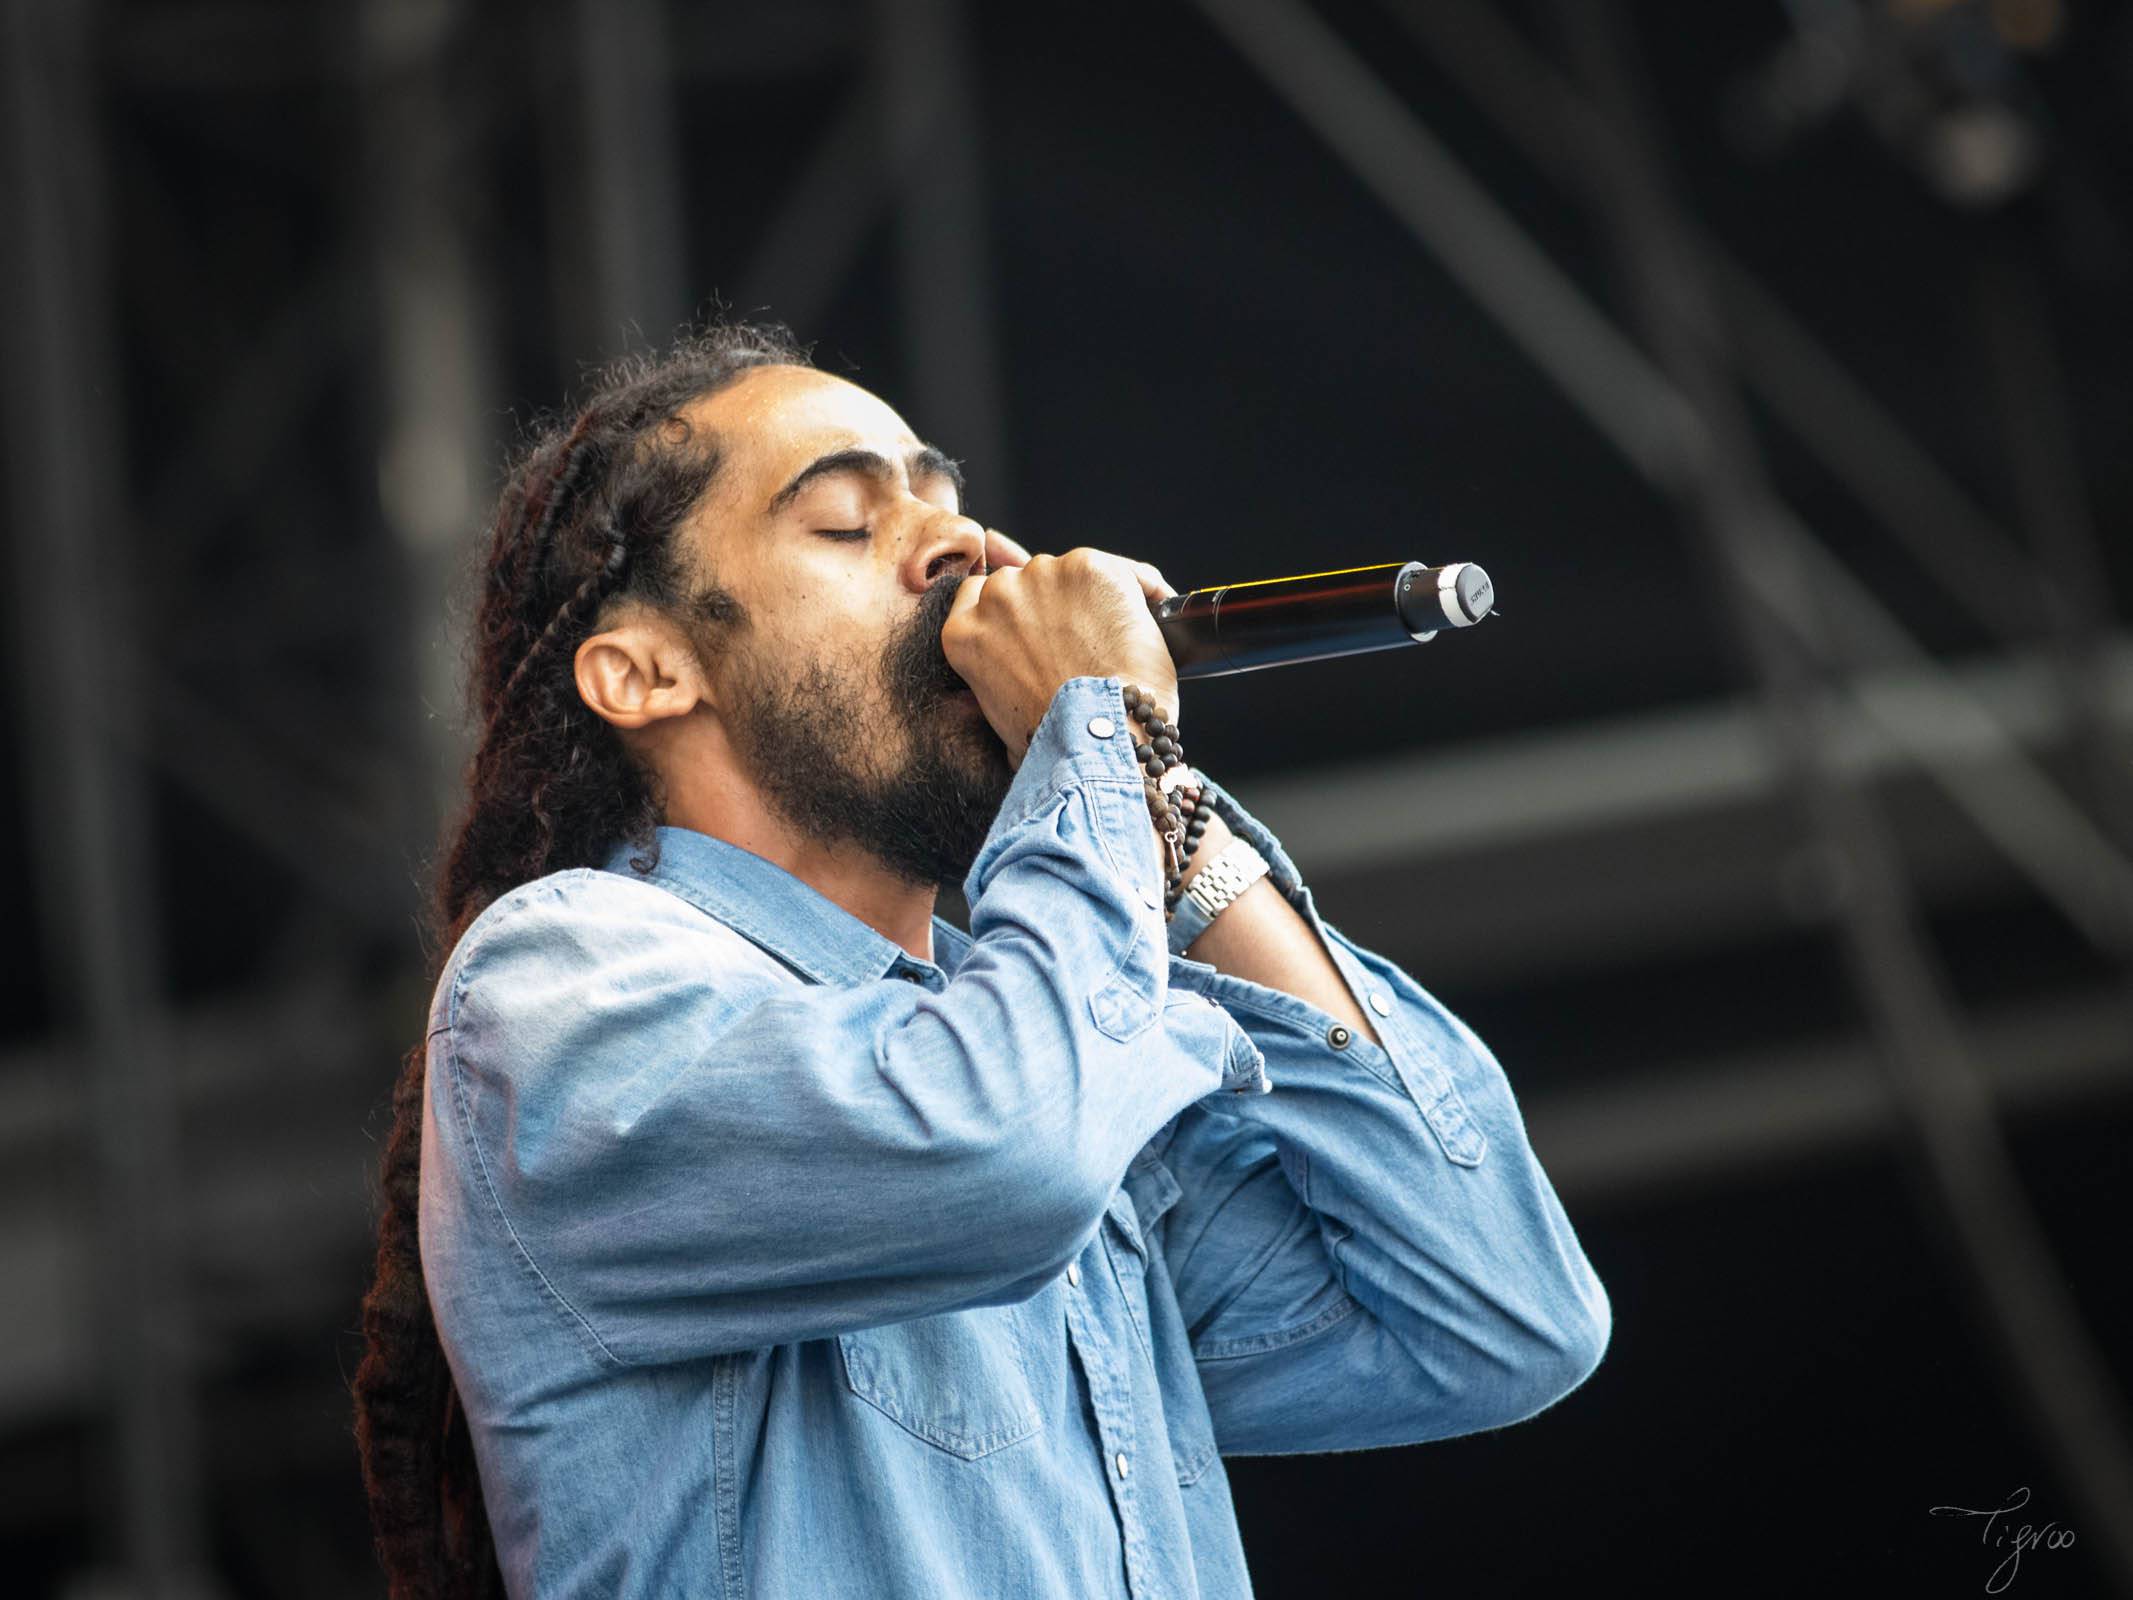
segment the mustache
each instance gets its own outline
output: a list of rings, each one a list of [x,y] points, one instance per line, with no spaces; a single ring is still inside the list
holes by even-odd
[[[941,634],[966,574],[950,574],[928,587],[909,625],[891,643],[885,671],[890,683],[908,702],[923,703],[938,700],[970,686],[948,661],[941,644]]]

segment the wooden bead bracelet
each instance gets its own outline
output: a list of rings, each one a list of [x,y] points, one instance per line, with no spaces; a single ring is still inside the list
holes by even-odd
[[[1164,905],[1166,918],[1173,916],[1182,891],[1184,867],[1198,848],[1212,813],[1203,803],[1202,790],[1185,763],[1177,729],[1150,691],[1129,682],[1123,689],[1124,706],[1138,733],[1133,752],[1143,771],[1145,798],[1164,847],[1166,883]]]

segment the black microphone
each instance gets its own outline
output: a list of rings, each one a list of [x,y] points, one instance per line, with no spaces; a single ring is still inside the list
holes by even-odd
[[[1488,575],[1477,565],[1465,561],[1434,567],[1410,561],[1197,589],[1152,603],[1151,610],[1165,638],[1180,681],[1364,652],[1429,640],[1441,629],[1470,627],[1490,613],[1495,595]]]

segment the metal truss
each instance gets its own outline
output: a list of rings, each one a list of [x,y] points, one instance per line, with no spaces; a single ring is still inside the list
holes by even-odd
[[[1887,827],[1869,792],[1834,760],[1825,674],[1840,669],[1856,646],[1901,651],[1943,698],[1961,695],[1870,592],[1847,576],[1765,482],[1696,239],[1682,227],[1656,152],[1643,134],[1634,70],[1614,11],[1591,0],[1559,8],[1589,75],[1601,85],[1614,135],[1586,176],[1633,283],[1646,352],[1595,307],[1336,35],[1296,0],[1197,0],[1200,9],[1281,98],[1330,146],[1641,474],[1681,502],[1761,688],[1769,732],[1805,818],[1842,872],[1833,925],[1871,1022],[1924,1205],[1952,1236],[2008,1379],[2095,1522],[2111,1529],[2106,1555],[2120,1582],[2133,1587],[2133,1539],[2117,1510],[2133,1501],[2133,1475],[2106,1366],[2081,1325],[1995,1125],[1961,1018],[1924,938]],[[2079,844],[2104,886],[2094,898],[2039,865],[2064,846],[2057,829],[2080,816],[2007,737],[1998,754],[2028,781],[2012,804],[1983,805],[1968,785],[1950,792],[2090,932],[2124,954],[2130,909],[2125,858],[2091,826]],[[1844,616],[1823,616],[1833,585]]]
[[[346,1139],[384,1091],[345,949],[351,933],[406,944],[424,865],[406,851],[433,836],[467,749],[454,715],[458,634],[439,620],[500,448],[503,335],[481,293],[485,240],[466,203],[505,108],[453,74],[471,22],[463,0],[364,0],[335,58],[274,5],[93,9],[33,0],[6,11],[6,153],[19,179],[5,244],[17,302],[35,305],[9,388],[11,429],[41,465],[11,481],[17,699],[30,742],[41,936],[70,1013],[63,1038],[0,1059],[0,1152],[18,1172],[96,1174],[77,1212],[0,1208],[0,1272],[23,1289],[0,1320],[18,1357],[0,1375],[0,1417],[108,1416],[114,1558],[143,1594],[199,1588],[198,1393],[228,1339],[314,1325],[340,1301],[368,1229],[371,1151]],[[1975,1166],[1939,1191],[1982,1261],[2027,1245],[1990,1116],[2121,1082],[2110,1006],[2065,1000],[2039,1012],[1958,1020],[1920,952],[1888,839],[1860,798],[1908,765],[1933,775],[2003,853],[2100,947],[2126,952],[2131,885],[2121,845],[2062,792],[2063,748],[2125,737],[2122,641],[2088,615],[2055,702],[2041,657],[1949,671],[1757,482],[1752,450],[1715,423],[1703,388],[1742,379],[1996,638],[2023,644],[2067,623],[2086,538],[2047,416],[2022,443],[2034,520],[2056,528],[2055,588],[2007,582],[2022,550],[1749,274],[1656,194],[1625,253],[1692,257],[1726,335],[1707,372],[1659,358],[1664,326],[1630,339],[1541,255],[1413,115],[1296,4],[1201,0],[1200,6],[1645,477],[1702,508],[1714,559],[1769,634],[1789,705],[1706,707],[1284,784],[1252,797],[1298,858],[1370,903],[1358,871],[1448,873],[1486,853],[1521,864],[1534,894],[1499,893],[1464,942],[1498,976],[1621,953],[1628,891],[1592,873],[1535,936],[1554,860],[1602,834],[1626,861],[1686,824],[1727,840],[1774,834],[1773,796],[1803,797],[1849,870],[1850,893],[1808,900],[1847,919],[1888,1077],[1875,1084],[1856,1040],[1742,1061],[1681,1062],[1679,1075],[1536,1105],[1534,1133],[1568,1192],[1621,1195],[1640,1182],[1709,1182],[1717,1151],[1746,1162],[1907,1129],[1928,1170]],[[1007,436],[966,10],[960,0],[879,0],[776,29],[643,1],[566,0],[571,46],[536,56],[536,152],[562,179],[547,227],[554,344],[572,354],[661,336],[708,302],[688,266],[675,86],[743,79],[781,51],[856,68],[857,81],[754,248],[735,305],[806,327],[825,313],[877,222],[888,216],[914,421],[985,462],[988,517],[1008,521]],[[364,141],[349,183],[363,226],[258,325],[128,506],[107,421],[119,397],[109,332],[120,295],[155,296],[153,280],[113,282],[90,88],[99,69],[211,87],[319,76],[353,95]],[[143,782],[152,770],[286,870],[312,895],[311,916],[256,992],[174,1012],[158,967]],[[194,540],[242,513],[319,399],[349,381],[375,386],[384,558],[351,557],[302,590],[275,571],[206,596],[167,592]],[[1395,12],[1542,168],[1577,191],[1654,176],[1619,113],[1548,65],[1472,0],[1430,0]],[[213,624],[241,609],[261,656],[329,634],[358,649],[392,638],[361,704],[306,705],[294,683],[210,699],[172,667],[230,665]],[[1769,885],[1658,868],[1639,884],[1650,951],[1721,914],[1767,932]],[[2002,1331],[2070,1364],[2037,1404],[2057,1418],[2103,1391],[2048,1282],[2031,1319],[1998,1310]],[[1976,850],[1893,795],[1907,867],[1952,892],[1991,871]],[[2063,1425],[2061,1445],[2096,1495],[2124,1479],[2112,1439]],[[1996,290],[2009,389],[2032,387],[2019,284]],[[174,371],[188,359],[167,301],[141,320]],[[150,654],[126,618],[168,607],[170,659]],[[1383,942],[1418,969],[1444,970],[1419,930]],[[348,512],[277,485],[289,521]],[[153,531],[166,566],[123,559],[129,527]],[[219,1130],[181,1151],[181,1125]]]

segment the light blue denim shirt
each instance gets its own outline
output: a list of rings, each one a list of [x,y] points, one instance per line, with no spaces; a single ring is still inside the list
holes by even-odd
[[[1610,1304],[1527,1140],[1509,1083],[1482,1042],[1406,973],[1326,925],[1280,844],[1217,784],[1207,787],[1227,823],[1269,859],[1275,884],[1322,936],[1384,1048],[1301,1000],[1168,951],[1156,850],[1117,678],[1080,677],[1058,690],[965,883],[971,931],[933,920],[935,962],[917,959],[781,868],[717,838],[664,826],[649,875],[620,847],[603,868],[559,871],[506,893],[474,920],[443,968],[430,1019],[419,1238],[434,1314],[466,1410],[500,1558],[514,1596],[1023,1597],[1239,1600],[1252,1592],[1221,1456],[1394,1446],[1513,1423],[1549,1406],[1592,1372],[1610,1337]]]

